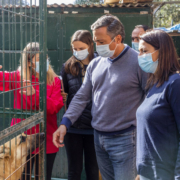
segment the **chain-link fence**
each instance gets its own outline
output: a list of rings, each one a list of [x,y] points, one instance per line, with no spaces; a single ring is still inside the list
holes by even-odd
[[[34,179],[46,179],[44,174],[45,162],[44,164],[45,139],[44,130],[45,132],[46,112],[46,63],[47,65],[46,58],[46,6],[47,8],[46,0],[37,0],[33,1],[21,0],[0,0],[0,32],[1,36],[0,41],[0,180],[16,180],[20,179],[27,180],[32,178],[32,176],[37,177]]]

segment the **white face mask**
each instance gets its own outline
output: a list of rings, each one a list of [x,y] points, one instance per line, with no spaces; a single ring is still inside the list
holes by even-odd
[[[36,66],[37,67],[33,68],[38,74],[39,72],[39,62],[38,60],[35,64]],[[49,67],[49,60],[47,58],[47,62],[46,71],[48,71]]]
[[[79,51],[73,50],[73,54],[76,58],[77,59],[81,61],[82,60],[86,59],[87,58],[89,54],[88,49],[86,49]]]
[[[113,41],[114,39],[110,42],[110,44],[100,45],[96,45],[96,50],[99,55],[99,56],[106,57],[112,57],[113,56],[116,49],[116,47],[114,50],[110,50],[109,47],[109,46]],[[117,45],[116,46],[117,48]]]

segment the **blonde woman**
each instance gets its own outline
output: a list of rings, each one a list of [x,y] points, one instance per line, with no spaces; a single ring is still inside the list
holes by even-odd
[[[38,110],[39,108],[39,49],[39,43],[33,42],[28,44],[23,50],[21,64],[17,71],[11,72],[4,72],[0,71],[0,90],[3,91],[3,80],[5,80],[5,87],[4,87],[6,91],[14,89],[14,109],[21,109],[21,107],[26,110]],[[58,77],[52,68],[48,59],[46,59],[47,63],[47,98],[47,133],[46,137],[47,143],[46,151],[47,157],[47,180],[51,180],[52,169],[56,154],[58,152],[58,148],[53,145],[52,138],[53,133],[56,131],[57,127],[57,116],[56,116],[59,111],[63,106],[63,98],[61,94],[61,83]],[[23,174],[23,179],[29,180],[31,175],[30,174],[30,170],[32,167],[30,167],[30,163],[28,161],[26,171],[24,176]],[[27,131],[27,134],[33,134],[39,132],[39,126],[37,126],[32,128],[32,129]],[[38,170],[39,165],[38,158],[39,160],[38,154],[36,156],[36,163],[35,167],[36,171],[36,179],[38,179],[39,169]],[[12,119],[11,125],[21,122],[21,119]],[[32,87],[28,87],[21,90],[21,79],[23,79],[23,85],[25,86],[32,85]],[[34,161],[34,157],[31,162],[31,164],[33,167]],[[23,93],[23,99],[21,103],[21,97]],[[38,152],[37,149],[33,154]],[[0,70],[2,67],[0,65]]]

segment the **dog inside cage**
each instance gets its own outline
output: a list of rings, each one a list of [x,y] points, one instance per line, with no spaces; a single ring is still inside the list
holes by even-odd
[[[2,0],[0,3],[0,32],[1,36],[0,43],[0,180],[39,180],[44,179],[44,170],[45,142],[44,125],[46,125],[44,116],[45,98],[45,90],[43,90],[46,80],[45,64],[43,65],[44,59],[46,59],[46,47],[43,43],[44,32],[43,28],[44,20],[43,9],[46,5],[44,0],[19,0]],[[41,74],[41,77],[37,78],[36,74]]]
[[[32,174],[36,179],[40,179],[40,173],[39,175],[42,159],[39,158],[44,156],[42,154],[43,152],[43,145],[42,147],[45,138],[44,133],[39,133],[28,135],[24,133],[22,133],[0,146],[0,180],[19,180],[32,179]],[[34,173],[31,168],[34,161]],[[29,165],[30,163],[31,167],[29,167],[28,163]],[[38,169],[38,172],[36,172],[36,169]]]

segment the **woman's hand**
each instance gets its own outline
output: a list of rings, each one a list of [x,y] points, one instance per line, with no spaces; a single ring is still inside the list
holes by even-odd
[[[0,69],[2,69],[2,65],[0,65]]]
[[[140,176],[138,175],[137,175],[135,180],[140,180]]]
[[[63,98],[63,103],[65,104],[67,99],[67,95],[69,94],[65,93],[61,88],[61,94]]]
[[[35,94],[35,90],[31,83],[31,81],[27,80],[23,80],[23,87],[26,87],[22,89],[24,90],[21,90],[18,92],[28,96]]]

